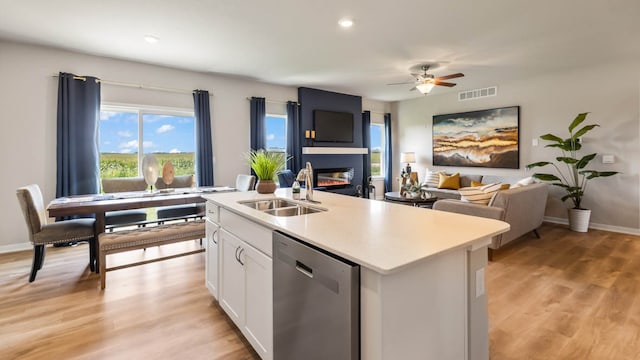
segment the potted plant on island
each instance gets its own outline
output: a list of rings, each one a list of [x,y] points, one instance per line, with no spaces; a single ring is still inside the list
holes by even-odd
[[[612,176],[618,173],[614,171],[598,171],[585,169],[589,162],[596,157],[596,153],[589,154],[578,158],[578,152],[582,147],[580,138],[599,124],[586,125],[574,132],[577,127],[586,119],[588,113],[579,113],[569,126],[569,138],[565,139],[552,134],[540,135],[540,139],[551,142],[545,147],[555,147],[561,150],[562,156],[556,157],[557,163],[567,168],[565,173],[556,163],[545,161],[537,162],[527,165],[527,169],[551,165],[555,168],[557,175],[544,173],[536,173],[531,176],[543,181],[550,181],[552,185],[563,188],[567,193],[560,199],[564,201],[571,199],[573,203],[573,208],[568,209],[570,230],[586,233],[588,228],[591,210],[582,208],[582,199],[585,193],[588,181],[595,178]]]
[[[284,169],[285,164],[287,160],[285,153],[279,152],[267,151],[263,149],[256,150],[250,150],[246,156],[248,162],[251,168],[255,173],[258,180],[256,184],[256,192],[264,194],[272,193],[275,191],[276,187],[274,180],[278,172]]]

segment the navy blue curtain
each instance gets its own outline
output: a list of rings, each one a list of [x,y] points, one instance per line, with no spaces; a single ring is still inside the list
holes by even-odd
[[[299,103],[292,101],[287,101],[287,155],[292,157],[287,162],[287,169],[291,170],[295,173],[301,169],[301,151],[299,130],[300,128],[300,122]]]
[[[197,182],[197,186],[214,186],[214,177],[212,145],[211,116],[209,98],[209,92],[205,90],[194,90],[193,94],[194,104],[194,110],[196,121],[195,127],[196,137],[196,160],[195,169]]]
[[[368,189],[369,179],[371,176],[371,150],[370,131],[371,115],[370,111],[364,111],[362,115],[362,125],[363,143],[363,147],[368,149],[367,153],[363,157],[363,196],[368,199],[369,193]]]
[[[385,192],[392,192],[392,158],[393,160],[392,153],[391,118],[391,113],[385,113],[384,117],[385,133],[385,167],[386,165],[385,174]]]
[[[265,149],[266,146],[265,141],[265,136],[266,128],[265,121],[266,111],[265,98],[257,97],[252,97],[250,100],[250,147],[254,150]]]
[[[57,154],[56,197],[86,194],[97,194],[99,190],[99,173],[98,127],[100,112],[100,84],[97,78],[88,76],[78,77],[73,74],[60,72],[59,76],[57,114]]]

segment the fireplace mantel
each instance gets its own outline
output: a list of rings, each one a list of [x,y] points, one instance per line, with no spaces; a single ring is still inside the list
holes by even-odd
[[[339,147],[302,147],[302,154],[368,154],[368,148]]]

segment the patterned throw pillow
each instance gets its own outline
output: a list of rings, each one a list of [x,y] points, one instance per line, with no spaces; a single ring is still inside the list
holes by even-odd
[[[451,189],[456,190],[460,188],[460,174],[456,173],[452,175],[447,175],[443,173],[439,173],[439,182],[437,187],[440,189]]]
[[[479,187],[487,185],[480,182],[474,181],[472,179],[471,183],[471,187]],[[508,183],[502,183],[500,187],[500,190],[505,190],[509,189],[511,185]]]
[[[440,172],[437,172],[431,171],[427,169],[425,176],[424,186],[435,188],[438,186],[439,182],[439,176]]]
[[[488,205],[493,196],[500,190],[502,184],[498,183],[493,183],[495,184],[490,184],[479,187],[468,187],[459,189],[462,201],[468,202],[481,205]]]

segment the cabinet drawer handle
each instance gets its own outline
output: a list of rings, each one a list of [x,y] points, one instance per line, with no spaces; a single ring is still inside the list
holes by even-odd
[[[238,262],[243,266],[244,266],[244,262],[242,262],[241,258],[240,258],[243,252],[244,252],[244,248],[240,248],[240,250],[238,254]]]

